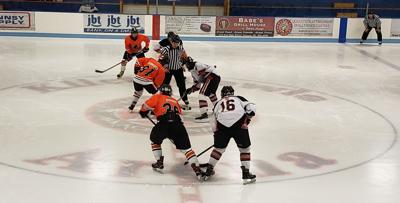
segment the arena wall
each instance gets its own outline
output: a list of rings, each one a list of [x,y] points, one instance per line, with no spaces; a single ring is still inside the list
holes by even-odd
[[[211,16],[181,16],[182,22],[187,24],[186,32],[178,33],[185,40],[208,41],[248,41],[271,42],[338,42],[340,33],[347,32],[345,36],[348,42],[358,42],[364,29],[362,21],[362,18],[351,18],[347,19],[347,26],[341,29],[341,18],[325,18],[331,21],[331,25],[325,25],[333,27],[331,33],[328,35],[321,33],[293,35],[289,34],[285,36],[277,34],[278,22],[284,18],[275,18],[273,36],[259,36],[255,35],[249,36],[216,36],[215,30],[217,25],[216,20],[219,17]],[[11,12],[1,11],[0,14],[4,19],[4,16],[23,15],[24,20],[32,22],[25,22],[24,26],[28,24],[31,26],[28,30],[25,26],[18,27],[16,24],[12,29],[7,26],[13,26],[6,23],[0,17],[0,36],[15,36],[38,37],[55,37],[78,38],[100,38],[111,39],[113,38],[122,39],[127,33],[85,32],[84,29],[87,14],[77,13],[34,12]],[[160,34],[161,38],[165,37],[167,31],[166,22],[169,19],[178,19],[176,23],[180,23],[179,18],[164,15],[160,17],[160,24],[153,25],[153,15],[140,15],[144,22],[142,26],[146,35],[152,37],[153,26],[159,26]],[[400,43],[400,37],[395,33],[393,34],[392,29],[398,29],[400,23],[397,23],[392,26],[392,21],[396,23],[400,19],[382,19],[382,29],[384,42]],[[194,25],[201,18],[206,20],[213,26],[207,33],[198,33],[196,29],[189,27]],[[317,18],[287,18],[293,22],[298,21],[311,22]],[[118,16],[121,14],[92,14],[95,15],[103,15],[104,18],[108,16]],[[371,40],[376,39],[376,34],[372,31],[369,38]],[[297,26],[306,26],[305,23]],[[315,24],[315,26],[323,25],[325,24]],[[295,30],[296,25],[293,25],[293,30]],[[296,31],[302,31],[298,27]],[[308,26],[313,26],[312,24],[308,23]],[[27,15],[32,18],[28,19]],[[256,17],[247,17],[250,18],[258,18]]]

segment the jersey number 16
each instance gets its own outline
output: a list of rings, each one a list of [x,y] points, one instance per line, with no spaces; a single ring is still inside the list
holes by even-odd
[[[234,100],[232,99],[228,100],[225,100],[221,103],[222,111],[220,112],[231,111],[235,110],[235,107]]]

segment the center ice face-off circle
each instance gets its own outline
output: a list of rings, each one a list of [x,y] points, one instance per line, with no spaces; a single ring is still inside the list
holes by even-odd
[[[157,174],[152,171],[150,165],[154,160],[150,146],[149,135],[152,125],[148,120],[139,118],[137,114],[126,114],[132,90],[131,82],[98,77],[83,79],[77,78],[22,85],[0,91],[0,95],[7,109],[3,114],[7,117],[1,134],[9,144],[3,146],[0,150],[0,161],[3,165],[43,174],[80,179],[137,184],[165,184],[178,185],[197,182],[189,166],[184,166],[184,158],[167,139],[163,144],[163,152],[165,156],[165,174]],[[322,175],[344,170],[363,164],[381,155],[390,148],[396,136],[389,120],[366,106],[335,96],[302,88],[284,85],[251,81],[226,79],[224,85],[233,85],[236,93],[257,104],[257,114],[249,127],[252,144],[252,157],[251,170],[257,174],[257,183],[289,180]],[[209,181],[202,184],[241,184],[240,163],[236,146],[231,142],[215,169],[216,175]],[[198,124],[190,121],[199,111],[195,108],[184,115],[185,123],[189,133],[193,149],[198,153],[212,145],[212,134],[208,123]],[[203,163],[208,161],[209,152],[198,158]],[[190,96],[192,105],[196,106],[196,93]],[[380,136],[379,143],[373,138]],[[146,98],[142,98],[138,104],[142,103]]]

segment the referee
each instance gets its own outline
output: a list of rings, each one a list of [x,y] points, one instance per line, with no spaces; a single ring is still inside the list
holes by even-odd
[[[164,39],[159,41],[159,43],[155,44],[154,47],[154,51],[158,53],[161,53],[161,49],[164,47],[169,46],[171,46],[171,40],[176,34],[173,32],[171,31],[167,33],[167,38]],[[183,45],[182,41],[180,41],[180,45]]]
[[[190,110],[189,101],[187,95],[185,94],[186,88],[184,73],[182,61],[186,59],[187,55],[182,45],[182,41],[178,35],[173,35],[170,39],[171,44],[162,48],[161,51],[161,57],[160,61],[163,66],[166,67],[166,71],[165,78],[163,84],[170,84],[173,75],[179,90],[180,95],[185,104],[181,107],[185,110]]]
[[[366,40],[372,28],[374,28],[376,32],[378,37],[378,42],[380,46],[382,43],[381,23],[381,22],[378,15],[374,14],[373,12],[369,12],[367,16],[365,18],[363,22],[365,27],[365,31],[363,33],[360,43],[361,44]]]

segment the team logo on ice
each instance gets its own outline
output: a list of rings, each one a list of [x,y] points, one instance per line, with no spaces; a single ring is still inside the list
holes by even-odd
[[[135,108],[133,113],[129,112],[127,107],[130,105],[132,98],[123,98],[106,101],[98,103],[92,106],[86,111],[86,115],[89,120],[104,127],[120,130],[131,133],[140,134],[148,134],[150,129],[153,125],[149,120],[141,118],[138,113],[142,103],[150,96],[142,96]],[[189,112],[184,112],[183,117],[184,122],[188,132],[191,136],[200,135],[212,135],[211,127],[210,127],[209,123],[198,123],[194,122],[194,117],[198,112],[193,110]],[[154,121],[156,121],[156,119],[153,115],[149,117]],[[190,99],[192,104],[197,102],[196,100]]]

